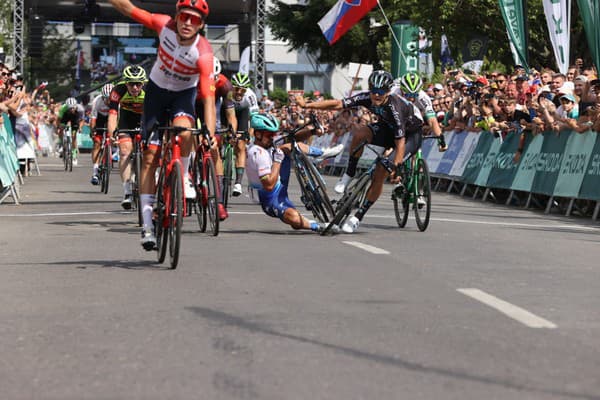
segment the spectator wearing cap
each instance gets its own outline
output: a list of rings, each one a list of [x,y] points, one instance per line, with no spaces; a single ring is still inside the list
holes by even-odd
[[[436,97],[443,96],[446,94],[445,91],[443,84],[437,83],[433,86],[433,90],[434,94]]]

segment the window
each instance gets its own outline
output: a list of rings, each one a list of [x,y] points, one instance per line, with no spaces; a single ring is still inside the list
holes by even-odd
[[[291,88],[292,90],[297,89],[303,90],[304,88],[304,75],[297,75],[295,74],[290,76],[291,80]]]
[[[276,88],[280,88],[286,90],[286,75],[278,74],[274,74],[273,77],[273,87]]]

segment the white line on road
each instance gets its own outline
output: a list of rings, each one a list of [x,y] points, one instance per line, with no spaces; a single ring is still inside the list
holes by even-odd
[[[526,310],[491,295],[478,289],[472,288],[468,288],[464,289],[457,289],[458,292],[462,293],[491,307],[511,318],[516,320],[529,327],[534,328],[542,328],[555,329],[557,325]]]
[[[342,243],[350,245],[374,254],[390,254],[390,252],[386,250],[379,248],[366,244],[360,242],[348,241],[343,241]]]

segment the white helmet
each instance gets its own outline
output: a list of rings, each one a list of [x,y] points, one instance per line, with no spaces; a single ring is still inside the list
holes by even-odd
[[[214,65],[213,72],[215,77],[221,73],[222,69],[220,61],[217,57],[214,57],[213,60],[213,67]]]
[[[104,99],[105,99],[109,98],[110,94],[113,89],[114,85],[110,83],[106,83],[102,88],[102,95]]]
[[[70,97],[66,99],[65,104],[69,107],[73,107],[77,106],[78,103],[76,99],[72,97]]]

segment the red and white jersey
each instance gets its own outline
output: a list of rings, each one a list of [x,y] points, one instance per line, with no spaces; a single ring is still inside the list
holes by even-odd
[[[198,82],[201,82],[200,89],[198,94],[200,98],[214,97],[215,88],[213,75],[213,51],[207,39],[199,34],[192,45],[178,45],[176,26],[176,21],[168,15],[156,14],[134,7],[131,17],[148,28],[157,32],[159,39],[158,57],[150,73],[150,80],[159,87],[171,91],[180,91],[198,86]]]
[[[97,119],[99,115],[103,117],[108,117],[109,107],[104,100],[103,96],[101,95],[97,95],[92,102],[92,107],[90,117],[93,119]]]

